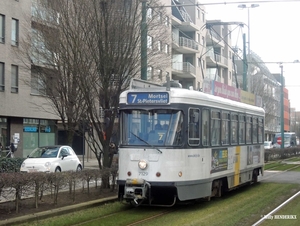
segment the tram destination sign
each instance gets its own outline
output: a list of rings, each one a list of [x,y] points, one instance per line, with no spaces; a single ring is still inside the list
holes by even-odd
[[[127,103],[130,104],[141,104],[139,105],[148,104],[168,104],[169,102],[169,93],[167,92],[129,92],[127,95]]]

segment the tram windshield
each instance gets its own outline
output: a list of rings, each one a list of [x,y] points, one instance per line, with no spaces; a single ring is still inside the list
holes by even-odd
[[[182,112],[178,110],[165,110],[156,109],[152,110],[127,110],[121,111],[120,118],[121,130],[121,134],[120,145],[159,146],[167,146],[180,145],[182,142],[182,134],[181,130],[182,126],[183,118]]]

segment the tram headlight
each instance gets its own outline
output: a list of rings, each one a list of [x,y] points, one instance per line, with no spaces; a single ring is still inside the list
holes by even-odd
[[[145,160],[140,160],[138,163],[139,168],[143,170],[146,169],[148,164],[147,163]]]

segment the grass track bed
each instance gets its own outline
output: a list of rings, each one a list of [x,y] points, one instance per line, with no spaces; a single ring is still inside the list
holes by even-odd
[[[300,184],[257,183],[259,184],[242,188],[231,192],[221,198],[214,198],[211,202],[203,201],[197,202],[194,204],[169,208],[151,207],[131,208],[118,202],[76,212],[71,214],[67,214],[49,219],[35,221],[24,225],[73,225],[80,222],[86,222],[80,225],[126,225],[169,211],[174,210],[174,211],[135,225],[162,225],[166,226],[183,225],[208,225],[213,226],[228,225],[239,225],[243,226],[251,225],[262,218],[260,217],[268,213],[294,194],[300,190]]]

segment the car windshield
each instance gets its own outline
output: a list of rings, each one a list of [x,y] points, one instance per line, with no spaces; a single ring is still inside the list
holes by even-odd
[[[183,118],[182,112],[177,110],[168,110],[154,109],[152,110],[125,110],[121,112],[121,137],[120,144],[123,145],[161,146],[180,145],[183,139],[180,139],[176,136],[182,125]]]
[[[58,154],[59,148],[57,147],[40,147],[35,149],[29,154],[29,156],[27,157],[32,158],[56,158]]]

